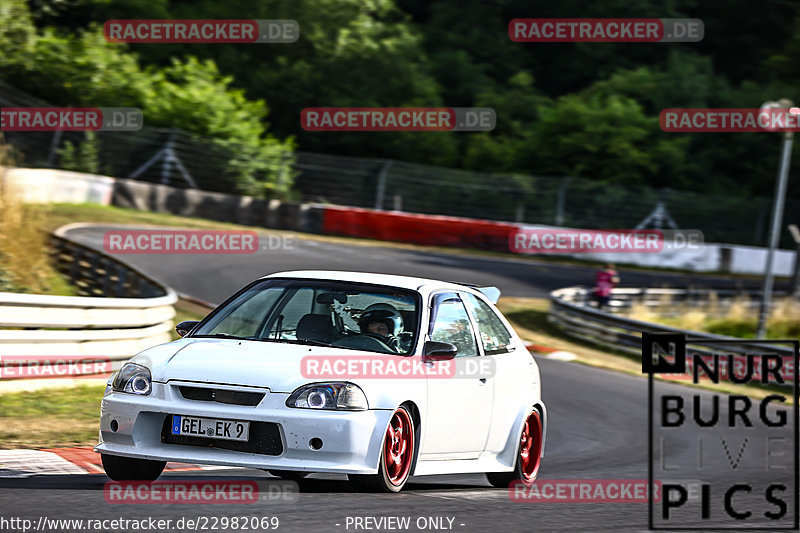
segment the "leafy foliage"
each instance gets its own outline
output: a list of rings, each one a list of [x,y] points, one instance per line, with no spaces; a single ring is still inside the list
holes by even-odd
[[[229,158],[227,165],[235,183],[242,184],[241,192],[266,196],[288,195],[293,179],[283,168],[294,146],[292,140],[282,141],[267,133],[268,108],[263,100],[249,100],[242,89],[233,88],[233,76],[221,74],[213,60],[194,57],[173,58],[167,66],[140,66],[139,57],[123,45],[106,43],[99,26],[94,22],[72,34],[55,27],[48,27],[36,32],[22,0],[10,0],[10,4],[0,8],[0,27],[10,24],[0,45],[7,53],[0,61],[0,76],[42,99],[61,106],[114,107],[138,107],[143,110],[146,126],[184,129],[197,135],[212,139]],[[96,168],[96,154],[88,153],[93,143],[86,142],[78,149],[68,144],[60,152],[67,168],[89,171]],[[59,13],[55,2],[47,13]],[[75,150],[85,150],[82,156]]]
[[[651,186],[747,196],[772,194],[779,141],[777,134],[664,134],[657,121],[661,109],[676,107],[759,107],[763,101],[787,97],[798,101],[800,46],[800,6],[785,0],[764,0],[756,11],[744,0],[698,3],[693,0],[605,0],[600,2],[525,0],[433,2],[422,0],[265,0],[256,4],[243,0],[181,2],[163,0],[8,0],[0,6],[0,76],[53,103],[143,107],[148,125],[182,128],[192,133],[217,139],[230,158],[231,179],[244,191],[257,194],[285,194],[292,180],[281,163],[293,148],[317,152],[389,158],[489,172],[581,176],[602,183]],[[323,106],[490,106],[497,111],[497,129],[482,133],[320,133],[301,130],[299,117],[303,108]],[[106,44],[99,25],[112,18],[241,18],[244,14],[253,19],[296,19],[302,31],[299,41],[291,45],[219,44]],[[511,42],[506,32],[512,18],[531,17],[689,17],[703,19],[706,37],[700,43],[574,43],[532,44]],[[800,188],[789,186],[789,198],[800,198]]]
[[[85,140],[76,146],[70,141],[66,141],[58,153],[60,160],[60,165],[63,169],[94,174],[99,174],[99,150],[97,137],[94,132],[87,132]]]

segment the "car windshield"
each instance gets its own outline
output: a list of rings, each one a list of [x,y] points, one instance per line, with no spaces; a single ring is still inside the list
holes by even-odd
[[[210,315],[191,337],[215,337],[328,346],[393,354],[409,354],[415,345],[418,329],[419,296],[413,291],[390,287],[358,283],[301,279],[267,279],[259,282],[248,288]]]

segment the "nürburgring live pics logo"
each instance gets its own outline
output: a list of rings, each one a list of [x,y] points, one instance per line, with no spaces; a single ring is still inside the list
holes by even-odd
[[[797,530],[800,525],[798,518],[798,358],[800,340],[712,340],[687,338],[686,334],[642,333],[642,372],[648,374],[648,441],[649,497],[648,526],[652,530],[693,531],[713,529],[722,530]],[[657,375],[665,379],[685,379],[695,383],[725,383],[726,391],[681,387],[653,379]],[[654,479],[686,479],[700,480],[692,484],[662,481],[659,500],[652,497]]]

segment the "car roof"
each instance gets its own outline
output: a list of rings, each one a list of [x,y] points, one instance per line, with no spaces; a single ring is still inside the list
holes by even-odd
[[[326,270],[301,270],[299,271],[289,271],[273,273],[262,278],[286,277],[308,279],[316,279],[335,280],[376,284],[407,289],[416,290],[423,286],[433,286],[429,288],[443,288],[457,290],[463,290],[471,287],[468,285],[424,278],[396,275],[361,272]]]

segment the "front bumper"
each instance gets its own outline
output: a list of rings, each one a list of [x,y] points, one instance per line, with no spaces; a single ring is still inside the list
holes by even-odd
[[[154,382],[152,392],[148,396],[111,392],[103,398],[101,408],[100,443],[94,448],[96,452],[143,459],[244,467],[263,469],[278,469],[317,472],[371,474],[377,473],[380,451],[386,429],[392,414],[392,410],[334,411],[288,408],[285,404],[289,394],[268,392],[257,406],[228,405],[211,401],[186,400],[179,391],[178,385],[198,386],[202,384],[171,381],[167,384]],[[195,416],[278,424],[283,451],[278,455],[268,455],[201,446],[163,443],[161,436],[164,419],[173,415]],[[322,441],[322,447],[315,451],[308,442],[315,437]],[[117,431],[112,431],[112,421],[116,422]],[[246,389],[265,393],[267,389]]]

